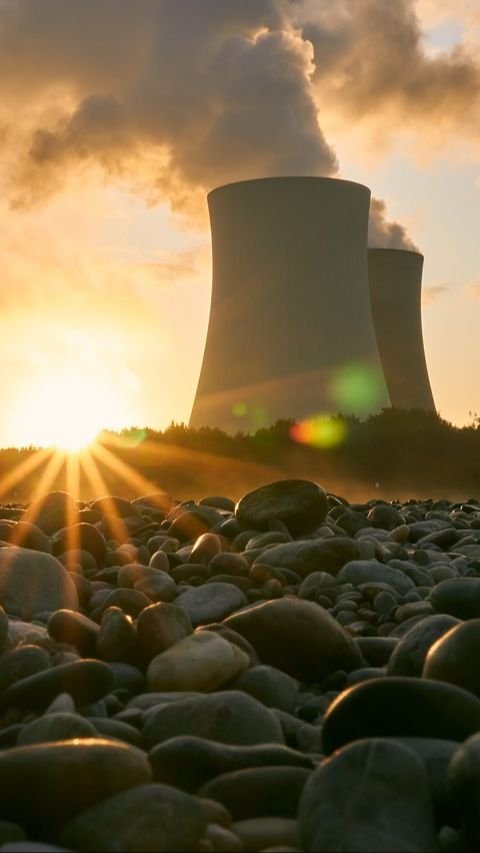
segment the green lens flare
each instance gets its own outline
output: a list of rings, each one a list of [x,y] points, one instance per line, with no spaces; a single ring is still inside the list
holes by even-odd
[[[248,408],[246,404],[242,402],[237,402],[232,408],[232,412],[234,416],[240,418],[245,417],[248,411]]]
[[[338,409],[346,413],[371,412],[381,400],[382,392],[382,382],[377,370],[366,364],[351,363],[338,370],[332,382],[331,393],[334,402]]]

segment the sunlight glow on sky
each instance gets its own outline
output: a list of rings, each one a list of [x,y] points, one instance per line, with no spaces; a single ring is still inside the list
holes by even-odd
[[[79,444],[104,428],[119,429],[125,426],[164,428],[173,420],[188,422],[201,364],[208,320],[211,280],[210,241],[204,191],[199,192],[193,165],[189,171],[188,148],[182,168],[195,187],[190,196],[183,183],[176,192],[187,218],[168,206],[176,175],[159,171],[157,195],[134,190],[123,175],[127,165],[103,170],[102,150],[96,164],[88,161],[66,173],[65,180],[30,206],[12,207],[1,201],[2,228],[0,235],[0,358],[4,368],[0,392],[0,445],[59,443],[66,432]],[[406,128],[401,122],[388,133],[374,123],[335,112],[327,96],[319,105],[322,131],[338,157],[341,177],[367,184],[375,196],[386,201],[388,217],[401,223],[425,255],[423,324],[426,355],[434,397],[441,416],[459,425],[471,421],[470,412],[480,412],[480,388],[477,377],[480,360],[480,257],[477,244],[480,231],[480,159],[478,125],[467,117],[464,136],[434,122],[425,133],[415,120]],[[480,65],[480,11],[468,0],[418,0],[426,57],[441,57],[463,39]],[[13,171],[15,158],[9,146],[8,110],[15,101],[15,85],[22,94],[32,81],[17,80],[12,69],[12,91],[0,113],[0,150],[1,169]],[[70,96],[60,87],[49,109],[52,115],[66,104]],[[77,144],[66,136],[65,148],[53,161],[66,162]],[[166,160],[160,144],[151,156]],[[93,142],[103,141],[101,124]],[[188,85],[181,91],[188,108]],[[73,420],[81,424],[76,435]],[[8,185],[4,174],[0,186]]]

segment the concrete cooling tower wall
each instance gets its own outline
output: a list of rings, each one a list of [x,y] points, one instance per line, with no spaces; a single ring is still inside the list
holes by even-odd
[[[420,253],[394,249],[368,249],[369,279],[372,311],[378,346],[392,406],[405,409],[419,408],[429,411],[436,411],[430,385],[424,351],[421,316],[421,291],[423,264],[423,257]]]
[[[213,278],[210,318],[202,368],[189,426],[217,426],[228,432],[251,431],[285,418],[305,419],[323,412],[368,414],[390,404],[377,348],[370,305],[366,249],[370,193],[363,185],[333,179],[292,177],[254,180],[227,185],[211,192],[208,198],[212,232]]]

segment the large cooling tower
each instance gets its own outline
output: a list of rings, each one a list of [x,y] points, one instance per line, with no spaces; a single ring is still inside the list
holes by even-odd
[[[368,249],[369,277],[372,311],[379,351],[392,406],[405,409],[421,408],[425,410],[436,411],[429,380],[424,351],[421,316],[421,293],[423,256],[415,252],[392,249]]]
[[[292,177],[244,181],[213,190],[208,197],[212,232],[213,280],[210,318],[202,368],[189,426],[217,426],[229,432],[240,430],[251,431],[285,418],[304,419],[323,412],[367,414],[390,404],[377,347],[370,306],[366,249],[370,191],[360,184],[326,178]]]

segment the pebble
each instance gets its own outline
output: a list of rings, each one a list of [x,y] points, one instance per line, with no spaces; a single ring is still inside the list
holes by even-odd
[[[299,685],[297,681],[278,669],[265,665],[251,666],[230,684],[231,689],[243,691],[259,701],[267,707],[275,707],[288,712],[293,712],[298,703],[299,693]]]
[[[92,724],[81,716],[73,713],[63,713],[59,712],[46,715],[25,725],[17,740],[17,745],[22,746],[68,740],[79,738],[96,738],[97,731]]]
[[[473,619],[454,626],[431,646],[426,657],[423,669],[423,678],[434,679],[457,685],[480,697],[480,674],[478,663],[480,652],[480,619]]]
[[[175,788],[158,784],[146,784],[117,794],[83,812],[64,827],[61,837],[62,842],[79,851],[158,851],[174,851],[197,850],[207,825],[206,813],[199,800]]]
[[[31,620],[42,611],[53,611],[63,608],[78,610],[79,603],[75,587],[63,565],[49,554],[11,546],[0,549],[0,604],[9,615],[14,615],[27,622]]]
[[[256,700],[239,691],[233,690],[177,701],[155,709],[145,724],[143,731],[146,743],[150,748],[171,738],[180,735],[193,735],[223,743],[248,746],[263,743],[284,743],[281,727],[273,714]]]
[[[322,735],[325,752],[329,754],[351,740],[370,737],[403,736],[430,737],[461,741],[480,729],[480,700],[469,692],[457,686],[433,680],[392,676],[367,681],[341,693],[329,708],[324,719]]]
[[[312,531],[322,523],[326,516],[328,508],[327,496],[323,488],[317,484],[307,480],[282,480],[261,487],[244,495],[235,507],[235,516],[242,529],[252,528],[261,530],[268,526],[269,522],[277,519],[283,521],[292,535],[298,535]]]
[[[313,769],[314,764],[311,758],[286,746],[269,743],[251,746],[242,746],[219,743],[196,736],[177,736],[155,746],[149,754],[154,776],[157,781],[179,787],[189,792],[194,793],[211,779],[240,769],[270,767],[296,767]]]
[[[170,648],[153,658],[148,667],[147,676],[148,689],[152,691],[174,691],[191,690],[201,692],[215,691],[249,667],[249,658],[239,647],[229,642],[216,633],[211,633],[205,630],[182,639]]]
[[[350,744],[337,752],[311,775],[302,794],[298,815],[302,848],[306,851],[324,851],[328,853],[341,850],[356,851],[414,851],[428,853],[438,849],[430,794],[425,770],[419,758],[408,748],[391,740],[379,738],[370,738]]]
[[[358,556],[358,547],[351,539],[343,537],[336,537],[329,539],[316,539],[304,541],[299,541],[273,546],[262,554],[261,563],[279,568],[288,568],[297,573],[302,579],[307,577],[310,573],[320,568],[324,571],[336,575],[344,565]]]
[[[362,658],[352,639],[326,610],[311,602],[288,597],[279,600],[257,605],[237,613],[225,620],[225,624],[246,638],[254,648],[262,662],[277,668],[300,680],[317,682],[337,669],[351,670],[361,666]]]
[[[78,739],[69,741],[24,746],[0,752],[0,818],[18,823],[34,836],[39,830],[41,840],[54,829],[58,829],[68,820],[93,805],[100,799],[104,799],[126,789],[149,783],[151,779],[151,771],[146,754],[130,746],[111,741],[86,739]]]
[[[137,623],[137,642],[139,652],[143,660],[148,663],[157,655],[165,651],[191,634],[193,630],[190,618],[184,608],[174,604],[166,603],[157,603],[146,608],[140,613]]]
[[[86,659],[60,665],[19,680],[3,691],[0,695],[0,711],[11,707],[44,710],[59,693],[68,692],[78,704],[85,705],[92,703],[106,695],[114,688],[114,677],[112,671],[106,664],[99,661]]]
[[[388,663],[388,674],[394,676],[400,676],[421,677],[425,659],[431,647],[445,634],[461,622],[454,617],[441,614],[423,617],[407,631],[404,636],[400,638],[393,651]]]
[[[186,611],[194,627],[211,622],[217,622],[221,621],[237,610],[248,604],[248,600],[242,591],[230,584],[222,583],[212,583],[201,587],[187,589],[176,598],[176,603]]]

